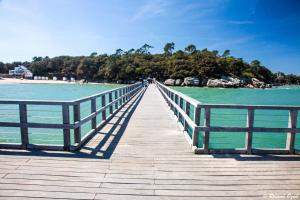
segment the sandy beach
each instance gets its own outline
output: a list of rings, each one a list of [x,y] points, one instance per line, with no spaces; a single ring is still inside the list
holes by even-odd
[[[7,78],[0,78],[0,84],[74,84],[77,82],[71,82],[60,80],[35,80],[23,79]]]

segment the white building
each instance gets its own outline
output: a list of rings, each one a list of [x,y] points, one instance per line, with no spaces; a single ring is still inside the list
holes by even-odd
[[[32,72],[25,67],[26,66],[20,65],[19,66],[14,68],[14,70],[9,70],[9,75],[17,76],[21,76],[27,78],[32,78],[33,76]]]

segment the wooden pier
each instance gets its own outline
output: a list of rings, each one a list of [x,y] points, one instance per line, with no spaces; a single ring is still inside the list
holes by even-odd
[[[224,199],[300,199],[300,157],[296,155],[250,155],[228,154],[196,155],[191,149],[191,144],[187,142],[186,137],[188,137],[178,125],[177,119],[169,108],[163,96],[155,85],[151,85],[146,89],[142,89],[126,104],[102,127],[93,136],[78,152],[54,151],[0,150],[0,200],[15,199],[33,200],[42,199],[97,199],[122,200],[126,199],[133,200],[157,200]]]

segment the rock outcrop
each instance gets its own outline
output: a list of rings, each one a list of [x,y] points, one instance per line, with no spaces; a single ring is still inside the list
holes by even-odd
[[[190,77],[186,77],[182,82],[182,79],[169,79],[165,80],[164,84],[168,86],[197,86],[217,87],[228,88],[238,88],[242,87],[249,88],[270,88],[273,86],[272,85],[264,83],[264,82],[259,80],[255,78],[239,78],[228,76],[222,76],[221,79],[208,79],[204,77],[199,79],[200,78]]]
[[[198,78],[192,77],[188,77],[184,78],[184,80],[183,85],[186,86],[199,86],[200,82]]]
[[[240,79],[231,77],[224,76],[223,75],[221,79],[209,79],[207,82],[207,87],[217,87],[230,88],[234,88],[241,87],[242,83],[242,81]]]
[[[255,78],[252,78],[251,81],[252,81],[252,85],[256,88],[268,88],[273,87],[269,84],[267,84],[262,81],[259,80]]]
[[[164,81],[164,84],[168,86],[174,86],[175,84],[175,80],[173,79],[168,79]]]
[[[176,79],[175,82],[175,86],[181,86],[182,82],[182,80],[180,79]]]

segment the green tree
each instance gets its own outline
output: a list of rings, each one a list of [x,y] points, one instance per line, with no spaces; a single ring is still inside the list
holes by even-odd
[[[97,56],[97,52],[92,52],[90,55],[90,57],[94,57]]]
[[[115,54],[112,55],[92,53],[88,56],[59,56],[51,58],[47,57],[34,57],[31,62],[18,62],[6,63],[0,62],[0,73],[8,73],[8,71],[19,65],[23,65],[27,67],[32,71],[34,75],[51,76],[63,77],[61,76],[74,77],[78,79],[84,78],[90,81],[100,81],[104,79],[112,81],[121,81],[125,83],[132,80],[140,80],[141,78],[154,77],[158,80],[163,81],[168,78],[178,78],[182,79],[188,76],[215,78],[219,78],[223,75],[235,76],[252,78],[256,78],[262,81],[269,83],[275,82],[280,83],[289,83],[296,84],[300,83],[300,77],[291,74],[278,76],[274,74],[266,67],[262,65],[260,61],[255,60],[250,63],[243,61],[243,59],[231,56],[229,50],[225,50],[223,54],[219,56],[219,52],[215,50],[211,51],[206,48],[201,50],[197,50],[195,45],[191,44],[182,50],[174,51],[176,45],[172,42],[165,45],[163,54],[150,54],[151,45],[145,44],[136,50],[132,49],[124,52],[122,49],[117,49]]]
[[[185,46],[185,50],[186,52],[191,54],[196,52],[196,50],[197,50],[195,45],[192,44],[188,45],[186,48]]]
[[[8,73],[7,67],[6,66],[3,62],[0,62],[0,73]]]
[[[171,55],[173,51],[175,48],[175,43],[173,42],[169,43],[166,43],[164,47],[164,53],[168,55]]]
[[[150,54],[149,50],[152,48],[153,48],[153,46],[146,44],[145,43],[142,47],[136,50],[136,53],[141,54]]]
[[[224,56],[224,58],[229,56],[230,54],[230,50],[225,50],[222,55],[223,58]]]
[[[115,55],[120,56],[125,52],[121,49],[117,49],[115,53]]]

